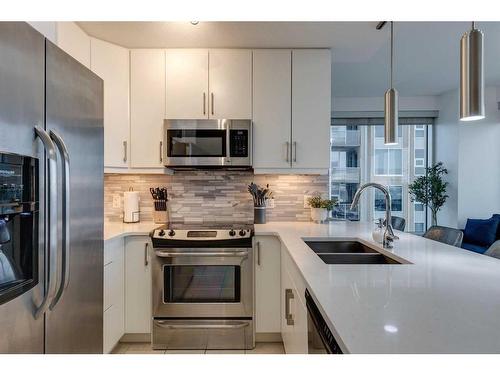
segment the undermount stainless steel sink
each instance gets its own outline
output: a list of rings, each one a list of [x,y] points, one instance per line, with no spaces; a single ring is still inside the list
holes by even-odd
[[[322,261],[327,264],[401,264],[401,263],[369,247],[358,241],[316,241],[306,240],[305,242],[311,250],[315,252]]]

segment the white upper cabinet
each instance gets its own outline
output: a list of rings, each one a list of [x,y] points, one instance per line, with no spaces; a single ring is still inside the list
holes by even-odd
[[[276,168],[290,168],[291,164],[290,154],[291,138],[291,50],[276,50],[265,49],[253,51],[253,128],[254,142],[253,165],[255,169]]]
[[[91,70],[104,80],[104,161],[105,167],[112,167],[125,168],[129,166],[130,146],[129,93],[129,50],[125,48],[91,37]]]
[[[209,88],[208,84],[209,74],[208,50],[174,49],[168,49],[165,54],[165,61],[166,93],[165,97],[166,103],[166,118],[175,119],[204,119],[208,118],[208,102]]]
[[[252,119],[252,50],[224,49],[217,50],[210,50],[209,55],[209,87],[210,91],[209,102],[209,117],[216,119]]]
[[[331,51],[326,49],[308,50],[292,50],[292,146],[292,168],[299,169],[316,170],[320,173],[327,173],[329,167],[330,153],[331,92]]]
[[[67,53],[89,69],[91,66],[91,39],[75,22],[56,22],[56,29],[55,33],[57,41],[57,45]]]
[[[165,51],[158,49],[138,49],[130,51],[130,72],[131,138],[130,152],[131,162],[131,168],[163,168],[162,155],[162,137],[163,121],[165,117]]]

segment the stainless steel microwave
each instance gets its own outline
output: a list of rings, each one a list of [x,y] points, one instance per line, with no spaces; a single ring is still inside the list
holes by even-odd
[[[164,137],[163,158],[165,166],[172,169],[211,168],[227,168],[250,169],[252,165],[252,120],[232,120],[228,119],[216,120],[202,120],[168,119],[164,121]]]

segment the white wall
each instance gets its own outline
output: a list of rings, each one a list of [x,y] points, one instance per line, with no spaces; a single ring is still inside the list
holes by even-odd
[[[459,108],[458,91],[447,92],[439,98],[439,117],[434,128],[434,144],[435,160],[444,162],[449,171],[448,180],[450,185],[448,190],[450,197],[438,218],[438,222],[443,225],[464,228],[467,218],[488,218],[494,213],[500,213],[500,111],[498,110],[499,90],[494,87],[488,87],[485,91],[486,118],[480,121],[470,122],[460,122],[458,118]]]
[[[332,97],[332,111],[384,111],[384,96],[379,97]],[[399,96],[399,109],[403,111],[428,110],[439,110],[439,97],[435,96],[426,96],[404,97]]]
[[[39,22],[28,22],[30,25],[52,42],[56,44],[57,38],[57,23],[55,22],[43,21]]]
[[[74,22],[57,22],[57,45],[66,52],[85,66],[90,69],[90,65],[91,55],[90,57],[91,46],[90,37]]]

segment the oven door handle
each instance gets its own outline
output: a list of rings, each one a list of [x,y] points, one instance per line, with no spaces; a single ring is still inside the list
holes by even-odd
[[[155,252],[156,256],[169,258],[170,257],[231,257],[248,258],[248,251],[224,252],[174,252],[168,251],[158,250]]]
[[[240,329],[249,326],[249,322],[245,322],[228,324],[186,324],[181,322],[179,323],[173,323],[170,321],[159,320],[155,320],[155,325],[156,325],[162,328],[175,329]]]

